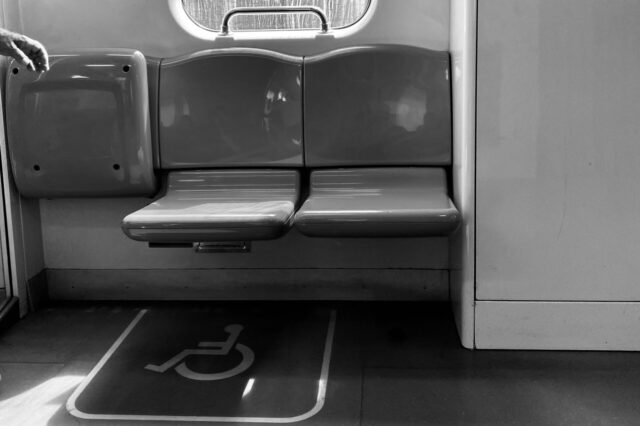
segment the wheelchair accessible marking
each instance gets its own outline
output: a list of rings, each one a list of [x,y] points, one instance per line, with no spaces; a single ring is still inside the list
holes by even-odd
[[[236,343],[240,333],[245,328],[241,325],[237,324],[227,326],[224,330],[230,335],[225,342],[209,342],[203,341],[198,344],[198,348],[217,348],[215,349],[188,349],[184,350],[163,364],[159,365],[148,364],[145,369],[159,373],[163,373],[180,363],[175,369],[177,373],[184,377],[192,380],[205,381],[221,380],[232,377],[241,373],[248,369],[254,361],[254,354],[252,350],[244,345]],[[242,356],[242,360],[239,365],[229,370],[219,373],[215,373],[205,374],[196,372],[190,369],[183,360],[192,355],[199,355],[222,356],[228,355],[230,351],[234,347]]]
[[[73,393],[67,402],[66,407],[69,413],[78,418],[90,420],[118,420],[151,421],[196,422],[264,423],[293,423],[308,419],[320,412],[325,403],[327,384],[336,320],[336,312],[332,309],[326,336],[320,377],[318,381],[317,398],[314,407],[306,413],[292,417],[234,417],[212,416],[170,416],[146,415],[92,414],[83,412],[76,408],[76,402],[78,398],[148,311],[144,308],[138,314],[90,373]],[[223,329],[230,335],[225,342],[200,342],[197,349],[185,349],[161,365],[148,364],[145,369],[159,373],[163,373],[174,367],[176,372],[187,379],[202,381],[222,380],[240,374],[251,366],[254,360],[254,353],[250,348],[236,342],[244,327],[238,324],[232,324]],[[218,373],[205,374],[196,372],[188,368],[184,359],[192,355],[209,355],[216,356],[227,355],[234,347],[242,356],[242,361],[232,369]]]

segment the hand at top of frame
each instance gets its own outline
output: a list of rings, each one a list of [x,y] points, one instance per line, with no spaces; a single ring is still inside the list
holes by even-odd
[[[48,55],[43,45],[39,42],[23,35],[0,28],[0,55],[9,56],[14,58],[28,69],[32,71],[44,72],[49,69]]]

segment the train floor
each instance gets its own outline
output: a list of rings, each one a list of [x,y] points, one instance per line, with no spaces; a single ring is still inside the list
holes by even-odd
[[[257,424],[292,423],[310,425],[639,425],[640,417],[640,353],[516,351],[469,351],[460,346],[448,304],[442,303],[289,302],[209,303],[61,303],[31,314],[0,335],[0,424],[4,426],[128,425]]]

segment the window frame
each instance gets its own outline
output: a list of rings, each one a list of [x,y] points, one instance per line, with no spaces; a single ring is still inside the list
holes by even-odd
[[[228,35],[267,34],[275,35],[278,34],[296,34],[305,33],[316,34],[320,33],[320,26],[311,28],[297,28],[275,29],[263,28],[265,29],[235,30],[229,25],[231,29]],[[366,0],[367,4],[362,14],[354,21],[346,25],[338,27],[334,27],[327,16],[329,28],[328,33],[339,32],[347,30],[356,25],[365,19],[371,11],[375,9],[374,4],[377,0]],[[211,28],[206,26],[197,20],[188,12],[185,3],[188,0],[176,0],[182,11],[189,21],[201,29],[217,36],[224,36],[221,33],[222,21],[219,28]],[[272,15],[279,15],[277,11]],[[231,17],[230,24],[235,17]],[[309,14],[310,13],[300,12],[301,13]],[[324,11],[326,17],[326,11]],[[272,38],[278,38],[277,36]]]

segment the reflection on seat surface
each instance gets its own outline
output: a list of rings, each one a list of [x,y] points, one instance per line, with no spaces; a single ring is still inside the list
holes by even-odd
[[[122,224],[123,230],[130,238],[153,243],[184,243],[195,242],[260,240],[276,238],[282,235],[291,227],[299,192],[299,176],[297,170],[200,170],[169,173],[168,190],[165,195],[144,208],[125,217]]]
[[[311,175],[311,194],[295,216],[295,226],[304,234],[311,236],[334,237],[413,237],[445,235],[452,231],[458,226],[459,213],[449,198],[446,191],[446,177],[443,169],[435,168],[378,168],[374,169],[344,169],[317,171]]]
[[[150,112],[148,96],[147,60],[141,52],[129,49],[96,49],[51,56],[51,70],[42,74],[31,73],[14,61],[7,76],[7,137],[10,148],[11,164],[17,188],[23,196],[52,198],[69,197],[149,196],[157,190],[153,167]]]

